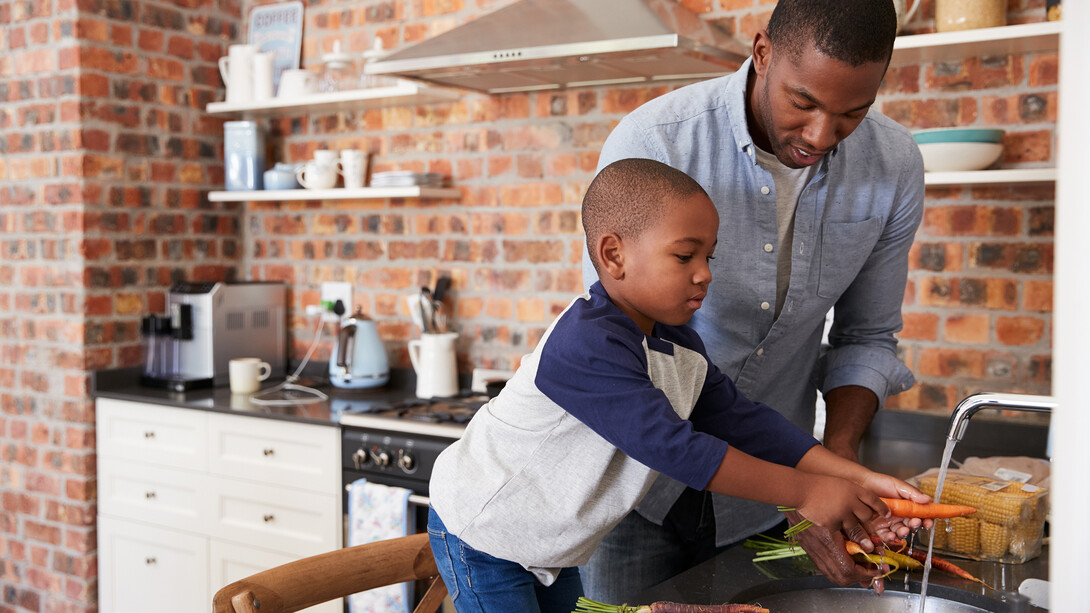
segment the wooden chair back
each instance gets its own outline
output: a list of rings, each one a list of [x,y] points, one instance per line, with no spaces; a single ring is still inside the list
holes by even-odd
[[[438,573],[426,532],[342,549],[294,561],[247,577],[224,587],[215,594],[213,601],[213,613],[291,613],[324,602],[367,590],[411,580],[432,580],[421,602],[413,613],[436,613],[448,591]]]

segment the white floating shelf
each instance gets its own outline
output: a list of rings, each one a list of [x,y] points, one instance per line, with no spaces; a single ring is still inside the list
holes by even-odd
[[[298,189],[288,190],[234,191],[214,191],[209,193],[208,198],[210,202],[252,202],[326,200],[410,198],[458,198],[462,195],[458,189],[413,186],[409,187],[388,187],[349,189],[339,188],[319,190]]]
[[[952,172],[925,172],[925,185],[934,186],[949,186],[965,184],[1002,184],[1025,183],[1052,182],[1056,180],[1057,172],[1055,168],[1035,168],[1031,169],[1008,169]]]
[[[398,85],[327,93],[321,93],[288,99],[274,98],[270,100],[240,104],[223,102],[209,103],[205,111],[214,115],[229,115],[253,117],[267,117],[317,114],[406,105],[421,105],[458,100],[462,95],[458,90],[428,86],[402,80]]]
[[[891,64],[899,64],[958,60],[971,57],[1005,55],[1015,53],[1058,51],[1062,22],[1041,22],[952,32],[901,36],[896,38]]]

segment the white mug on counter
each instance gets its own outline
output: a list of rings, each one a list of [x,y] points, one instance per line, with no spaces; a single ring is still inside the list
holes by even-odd
[[[410,340],[408,344],[408,353],[416,375],[416,394],[418,398],[451,397],[457,396],[459,392],[455,346],[458,333],[451,332],[436,334],[423,334],[420,339]]]
[[[271,373],[271,364],[258,358],[238,358],[229,360],[229,383],[232,394],[249,394],[260,390],[260,383],[268,378]]]

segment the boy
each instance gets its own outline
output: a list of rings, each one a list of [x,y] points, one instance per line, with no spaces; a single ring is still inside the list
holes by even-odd
[[[716,245],[719,216],[703,189],[685,174],[651,159],[624,159],[605,167],[587,188],[582,211],[589,252],[601,280],[560,314],[499,396],[476,413],[462,438],[441,454],[432,472],[429,532],[438,567],[459,612],[570,612],[583,591],[576,566],[585,563],[604,535],[635,507],[660,472],[693,487],[796,508],[805,517],[830,530],[859,534],[862,547],[871,548],[862,524],[889,511],[877,495],[929,499],[903,481],[874,473],[827,450],[772,409],[744,398],[706,357],[702,341],[685,324],[700,306],[711,280],[708,264]]]

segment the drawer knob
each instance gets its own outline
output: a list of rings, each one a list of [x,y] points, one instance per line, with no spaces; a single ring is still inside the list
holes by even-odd
[[[157,564],[157,559],[154,557],[148,557],[146,558],[145,559],[145,564],[151,566],[149,565],[153,565]]]
[[[148,499],[152,499],[156,498],[156,492],[154,491],[149,491],[145,493],[145,498]]]
[[[153,431],[145,431],[144,434],[144,438],[147,439],[151,439],[155,438],[155,432]]]
[[[271,514],[268,514],[263,516],[263,518],[264,522],[268,523],[274,521],[275,517]]]
[[[263,455],[267,457],[269,456],[273,456],[275,452],[275,450],[271,448],[265,448],[267,449],[263,449]]]

